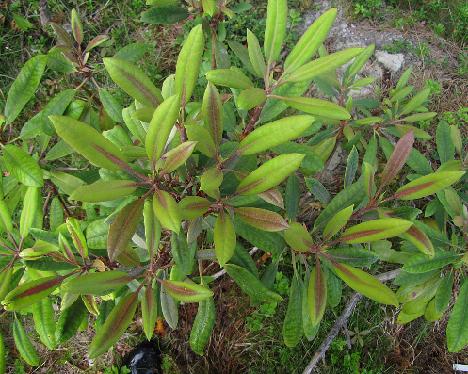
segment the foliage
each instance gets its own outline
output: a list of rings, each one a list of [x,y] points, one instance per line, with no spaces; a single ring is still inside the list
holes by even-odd
[[[193,351],[204,355],[216,318],[216,270],[223,268],[241,290],[268,315],[282,302],[287,285],[277,269],[280,263],[293,269],[283,328],[284,344],[294,348],[304,337],[314,339],[327,308],[339,305],[344,284],[376,302],[396,306],[404,304],[398,318],[402,324],[423,315],[430,320],[440,319],[448,308],[455,282],[462,284],[446,330],[449,351],[458,351],[468,344],[466,331],[467,255],[463,246],[468,222],[464,191],[454,189],[465,175],[466,161],[458,123],[439,122],[435,136],[437,155],[432,163],[412,146],[416,140],[429,140],[432,136],[418,125],[437,116],[427,109],[430,88],[416,92],[408,82],[412,70],[405,71],[388,97],[356,101],[352,94],[373,82],[359,73],[374,51],[374,46],[348,49],[329,54],[323,44],[335,19],[336,9],[329,9],[309,27],[283,61],[282,52],[286,35],[288,10],[286,0],[268,1],[263,45],[252,31],[246,30],[247,47],[238,43],[232,50],[243,67],[231,66],[229,55],[222,53],[217,34],[199,24],[191,29],[179,54],[174,74],[167,76],[160,89],[135,62],[133,49],[103,59],[104,69],[115,84],[132,99],[126,107],[111,92],[97,86],[94,66],[88,64],[90,53],[108,38],[102,35],[87,41],[78,12],[71,12],[72,35],[59,25],[53,25],[57,38],[56,54],[31,57],[9,89],[3,117],[6,143],[2,148],[0,210],[0,298],[4,309],[10,313],[14,342],[25,363],[38,367],[42,361],[22,322],[32,316],[41,343],[51,350],[70,339],[88,323],[88,315],[97,316],[88,356],[93,359],[110,350],[134,321],[140,318],[146,339],[152,339],[157,321],[163,318],[172,330],[178,328],[180,304],[198,303],[198,311],[188,340]],[[51,58],[61,60],[66,73],[81,77],[81,84],[56,94],[43,109],[23,125],[18,138],[10,135],[22,110],[32,98]],[[322,170],[338,144],[348,152],[342,186],[334,197],[314,176]],[[365,269],[377,261],[402,265],[396,293]],[[303,184],[326,206],[311,223],[298,215]],[[273,259],[261,276],[246,245],[270,253]],[[229,16],[229,10],[208,1],[201,3],[206,18],[212,20],[219,11]],[[312,84],[324,94],[320,99],[303,96]],[[378,150],[382,151],[388,162],[379,163]],[[401,177],[405,164],[413,171]],[[341,76],[336,70],[350,62]],[[350,368],[358,358],[349,357]]]

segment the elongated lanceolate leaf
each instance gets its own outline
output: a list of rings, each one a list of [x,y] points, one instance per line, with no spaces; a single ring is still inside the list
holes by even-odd
[[[429,237],[421,230],[417,226],[413,225],[413,226],[409,228],[406,232],[400,235],[403,238],[409,241],[416,246],[416,248],[422,252],[430,257],[434,257],[434,248],[432,243]]]
[[[28,60],[23,67],[8,91],[7,100],[4,111],[7,125],[15,120],[29,100],[31,99],[38,87],[46,66],[47,60],[47,56],[43,55],[38,55]]]
[[[171,131],[179,115],[180,108],[179,97],[178,95],[174,95],[166,99],[161,105],[159,105],[155,110],[146,135],[145,145],[148,156],[154,162],[160,158],[163,153]]]
[[[162,100],[161,92],[155,87],[151,81],[137,66],[130,62],[117,58],[110,58],[108,57],[103,59],[104,64],[107,71],[114,82],[129,95],[140,103],[146,106],[155,108]]]
[[[128,180],[113,180],[109,181],[101,180],[89,185],[80,186],[74,190],[70,197],[71,199],[79,201],[92,203],[116,200],[131,195],[136,189],[136,185],[134,181]]]
[[[291,140],[295,139],[301,136],[304,132],[315,120],[315,118],[311,116],[303,115],[301,116],[291,116],[263,125],[252,132],[240,142],[238,153],[246,155],[259,153]]]
[[[180,212],[182,219],[194,219],[203,216],[203,214],[207,212],[211,204],[207,199],[197,196],[188,196],[181,200],[179,204]]]
[[[306,252],[310,250],[314,243],[311,236],[307,230],[304,226],[297,222],[293,222],[289,224],[289,228],[284,231],[284,238],[286,242],[293,250],[301,252]]]
[[[55,327],[55,315],[51,298],[44,298],[32,306],[32,312],[34,323],[35,329],[39,335],[41,341],[47,348],[52,350],[56,348]]]
[[[99,167],[105,168],[110,170],[117,171],[121,169],[122,164],[125,164],[125,158],[119,148],[92,127],[84,122],[77,121],[69,117],[59,116],[49,116],[54,125],[58,135],[77,152],[81,154],[93,164]]]
[[[285,318],[283,322],[282,334],[285,345],[289,347],[295,347],[299,342],[303,334],[302,315],[302,295],[303,291],[301,282],[297,276],[293,276],[289,293],[288,305]]]
[[[310,60],[316,53],[321,44],[324,42],[335,19],[337,12],[337,8],[331,8],[316,19],[312,25],[306,30],[285,60],[284,67],[286,72],[292,72]]]
[[[323,236],[329,238],[333,236],[341,230],[347,223],[353,212],[354,205],[352,205],[335,214],[330,220],[325,227],[323,231]]]
[[[394,196],[402,200],[410,200],[417,199],[431,195],[455,183],[464,175],[465,171],[440,171],[420,177],[401,187],[396,191]]]
[[[75,277],[63,283],[61,290],[70,293],[84,295],[96,295],[100,296],[108,294],[112,291],[116,290],[130,282],[132,279],[127,273],[117,270],[89,273]]]
[[[402,168],[410,154],[414,140],[413,132],[407,132],[396,144],[394,150],[392,154],[388,160],[386,165],[382,173],[380,187],[381,189],[389,184],[396,176]]]
[[[150,284],[143,288],[141,304],[142,319],[143,329],[146,337],[148,341],[152,338],[154,331],[158,314],[158,301],[157,297],[158,293],[158,287],[155,288]]]
[[[235,214],[240,218],[251,225],[259,229],[266,231],[274,232],[279,231],[283,231],[289,227],[288,223],[284,219],[284,218],[277,213],[265,209],[250,207],[240,207],[234,209]]]
[[[138,302],[137,293],[132,293],[123,297],[122,297],[118,303],[111,312],[105,321],[104,325],[99,328],[89,347],[89,358],[95,358],[104,353],[114,344],[115,344],[129,326],[132,321],[137,308]]]
[[[453,308],[448,322],[446,331],[447,337],[447,344],[449,352],[458,352],[468,345],[468,280],[465,278],[458,294],[456,303]]]
[[[218,216],[215,223],[214,230],[214,240],[216,257],[220,265],[220,266],[224,266],[231,258],[234,254],[236,243],[236,235],[232,221],[229,215],[223,211],[221,211]]]
[[[285,178],[298,169],[304,157],[302,154],[282,154],[268,161],[252,172],[245,178],[241,181],[236,191],[239,195],[251,195],[260,193],[275,187],[282,182]]]
[[[218,91],[215,86],[209,83],[206,88],[204,94],[202,104],[202,113],[204,121],[213,141],[215,144],[216,148],[218,148],[221,141],[223,130],[223,115],[222,104],[220,96]]]
[[[312,273],[311,271],[308,287],[308,299],[309,311],[311,320],[314,325],[318,324],[322,320],[325,310],[327,303],[327,285],[325,275],[321,269],[318,260],[317,262],[317,266],[313,268]]]
[[[398,306],[398,301],[392,290],[383,284],[377,279],[364,271],[339,263],[333,263],[332,267],[337,276],[343,280],[346,284],[356,291],[369,298],[380,303]]]
[[[40,208],[40,188],[34,187],[28,187],[25,193],[23,203],[23,208],[21,212],[20,221],[20,235],[25,239],[28,235],[30,230],[33,226],[36,221],[38,213],[40,214],[39,210]]]
[[[110,226],[107,241],[107,250],[109,258],[112,261],[116,260],[119,256],[127,247],[136,230],[137,226],[141,219],[143,210],[144,200],[140,198],[126,206],[119,212]]]
[[[348,120],[351,116],[348,111],[344,108],[338,105],[328,101],[314,98],[306,97],[280,97],[278,98],[289,106],[304,112],[310,114],[322,117],[327,119],[340,120]]]
[[[253,87],[253,83],[240,69],[234,68],[228,69],[221,69],[211,70],[206,73],[206,79],[213,84],[218,86],[222,86],[237,89],[247,89]]]
[[[198,77],[204,48],[204,37],[201,23],[192,29],[186,39],[177,60],[175,78],[175,85],[176,93],[181,96],[182,103],[187,103],[190,99]]]
[[[172,296],[175,300],[185,302],[197,302],[205,300],[211,298],[213,295],[213,291],[205,287],[192,282],[187,281],[187,282],[167,280],[162,280],[161,283],[166,290],[170,296]]]
[[[209,298],[209,299],[199,302],[198,310],[191,331],[189,341],[190,346],[193,351],[199,355],[203,355],[211,334],[215,324],[216,316],[216,309],[215,304],[213,298]]]
[[[181,219],[178,205],[172,196],[168,192],[161,190],[156,190],[153,199],[153,205],[154,213],[156,217],[164,228],[168,229],[178,234],[180,230],[180,225]]]
[[[265,76],[266,66],[265,60],[258,40],[256,36],[247,28],[247,33],[248,53],[250,62],[253,70],[258,78],[262,78]]]
[[[9,143],[3,149],[3,159],[6,168],[10,173],[13,176],[21,183],[26,186],[33,187],[43,187],[43,177],[42,172],[36,160],[22,149]]]
[[[237,96],[236,103],[238,108],[247,111],[253,108],[261,105],[266,101],[266,95],[264,89],[256,88],[251,88],[244,90]]]
[[[407,231],[412,225],[411,221],[393,218],[389,218],[387,219],[382,219],[367,221],[351,227],[344,232],[340,238],[340,241],[350,244],[370,242],[395,236],[399,235]]]
[[[282,48],[284,38],[286,34],[287,16],[287,0],[269,0],[267,3],[267,13],[264,48],[266,59],[269,63],[278,59]]]
[[[16,317],[13,323],[13,336],[16,348],[17,348],[21,356],[27,364],[34,367],[40,365],[40,358],[34,346],[31,342],[28,335],[26,333],[23,326],[19,320]]]
[[[166,153],[163,157],[164,163],[161,172],[164,173],[169,173],[177,169],[184,164],[191,155],[197,143],[193,141],[188,141],[183,143]]]

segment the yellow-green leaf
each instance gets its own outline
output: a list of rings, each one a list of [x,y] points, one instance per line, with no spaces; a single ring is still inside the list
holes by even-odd
[[[352,118],[348,111],[344,108],[334,103],[324,100],[314,98],[306,97],[278,97],[288,105],[303,112],[334,120],[346,120]]]
[[[247,89],[253,87],[253,83],[241,70],[237,68],[232,67],[229,69],[221,69],[211,70],[206,73],[206,79],[210,82],[218,86],[222,86],[237,89]]]
[[[266,95],[264,90],[259,88],[249,88],[242,91],[237,98],[236,103],[239,109],[245,110],[249,110],[264,103],[266,99]]]
[[[258,78],[265,78],[266,65],[259,42],[256,36],[247,28],[247,33],[248,53],[250,62],[253,70]]]
[[[289,228],[284,231],[284,238],[286,242],[293,250],[301,252],[308,252],[313,245],[313,240],[311,236],[305,227],[305,226],[297,222],[293,222],[289,224]]]
[[[235,247],[236,243],[236,236],[233,223],[229,215],[222,210],[218,215],[215,223],[214,230],[214,234],[215,254],[220,266],[224,266],[231,258],[234,254]]]
[[[74,190],[70,197],[73,200],[91,203],[110,201],[129,196],[136,190],[136,182],[129,180],[100,180],[89,185],[80,186]]]
[[[324,237],[329,238],[333,236],[341,230],[347,223],[353,212],[354,205],[351,205],[335,214],[330,220],[325,227],[323,231]]]
[[[184,164],[191,155],[197,143],[192,141],[188,141],[181,144],[168,152],[161,157],[164,161],[161,172],[164,173],[169,173],[177,169]]]
[[[179,208],[176,202],[172,196],[166,191],[160,190],[156,190],[154,194],[153,201],[153,205],[154,213],[156,217],[164,228],[168,229],[176,233],[179,233],[181,220]]]
[[[400,235],[408,230],[412,225],[412,221],[394,218],[388,218],[386,219],[382,219],[367,221],[351,227],[344,232],[340,238],[340,241],[350,244],[371,242],[391,237]]]
[[[288,228],[289,226],[285,219],[277,213],[265,209],[250,207],[240,207],[234,209],[235,214],[244,221],[249,224],[259,229],[266,231],[273,232],[282,231]]]
[[[213,295],[213,291],[201,285],[194,283],[190,281],[183,281],[161,280],[160,282],[170,296],[172,296],[175,300],[185,302],[197,302],[205,300],[211,298]]]
[[[287,0],[268,0],[267,5],[267,13],[264,48],[266,59],[269,64],[279,58],[286,32],[287,20]]]
[[[83,295],[95,295],[99,296],[106,295],[124,286],[128,283],[132,281],[132,278],[125,272],[117,270],[111,270],[109,271],[97,272],[84,274],[70,279],[63,283],[61,290],[69,293]]]
[[[223,117],[222,104],[220,96],[218,91],[214,85],[209,82],[204,93],[202,104],[202,113],[207,129],[210,134],[212,139],[217,149],[221,141],[223,129]]]

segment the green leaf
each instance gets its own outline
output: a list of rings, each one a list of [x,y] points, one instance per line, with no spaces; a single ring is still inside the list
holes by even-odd
[[[28,235],[30,230],[33,226],[37,218],[38,213],[39,215],[40,213],[42,218],[42,212],[39,212],[40,206],[39,200],[41,199],[40,194],[40,188],[34,187],[28,187],[24,196],[23,207],[20,218],[20,235],[25,239]]]
[[[188,141],[181,144],[168,152],[161,157],[164,161],[161,171],[161,173],[169,173],[174,171],[184,164],[191,155],[197,143],[192,141]]]
[[[148,77],[133,63],[117,58],[105,57],[107,58],[103,58],[104,65],[112,80],[124,91],[130,96],[145,106],[151,107],[155,108],[162,100],[161,92],[156,88]]]
[[[327,72],[332,71],[343,65],[363,51],[362,48],[349,48],[342,51],[333,53],[324,57],[321,57],[305,64],[293,72],[283,75],[286,82],[298,82],[307,81],[312,79]]]
[[[439,171],[441,172],[436,172],[420,177],[401,187],[395,192],[395,197],[402,200],[410,200],[422,198],[433,194],[455,183],[464,175],[465,171]]]
[[[216,220],[214,227],[214,237],[215,249],[216,257],[220,265],[220,266],[224,267],[225,265],[230,259],[234,254],[235,247],[236,243],[236,236],[233,223],[229,215],[223,211],[220,211]]]
[[[72,33],[74,38],[78,45],[80,45],[83,41],[83,27],[81,21],[77,12],[76,9],[72,9],[71,16],[71,23]]]
[[[453,160],[455,152],[455,145],[453,141],[452,142],[451,131],[449,125],[445,121],[441,121],[437,127],[436,132],[436,140],[437,150],[441,163],[444,163],[448,161]]]
[[[6,372],[6,362],[8,353],[6,349],[3,337],[3,336],[0,332],[0,372],[1,374],[5,374]]]
[[[287,0],[268,0],[267,5],[267,14],[266,23],[264,48],[266,59],[269,64],[279,58],[286,32],[288,10],[287,9]]]
[[[327,303],[327,284],[325,276],[323,272],[320,267],[320,263],[321,262],[317,261],[317,266],[313,268],[310,277],[308,288],[309,313],[310,313],[311,322],[315,325],[319,324],[323,317]]]
[[[166,321],[171,329],[176,329],[178,322],[178,307],[175,301],[168,293],[165,287],[162,286],[160,289],[160,298],[162,313]]]
[[[291,281],[291,284],[289,292],[289,299],[285,318],[283,322],[282,333],[284,342],[286,346],[291,348],[296,346],[299,342],[303,334],[302,317],[302,290],[301,283],[297,276],[294,275]]]
[[[99,97],[102,104],[106,112],[110,117],[113,121],[121,123],[123,122],[122,111],[123,108],[116,98],[107,90],[103,89],[99,89]]]
[[[266,99],[266,95],[264,90],[259,88],[250,88],[245,90],[241,91],[237,98],[236,103],[239,109],[245,110],[249,110],[255,107],[262,105]]]
[[[180,229],[181,220],[179,208],[176,202],[172,196],[168,192],[161,190],[156,190],[154,194],[153,201],[153,205],[154,213],[156,217],[164,228],[168,229],[176,233],[179,233]]]
[[[447,337],[447,344],[449,352],[458,352],[468,345],[468,280],[464,279],[458,295],[457,300],[453,308],[448,322],[446,331]]]
[[[109,293],[122,287],[133,280],[126,272],[117,270],[108,271],[89,273],[77,276],[63,283],[61,290],[67,292],[74,294],[87,295],[96,295],[100,296],[109,294]]]
[[[345,179],[344,184],[345,188],[353,183],[357,171],[359,159],[359,154],[355,146],[353,146],[352,149],[347,158],[347,161],[345,175]]]
[[[375,45],[371,44],[363,50],[347,68],[344,77],[344,81],[346,86],[348,86],[352,83],[356,76],[362,69],[366,63],[373,54],[375,49]]]
[[[52,300],[48,298],[45,298],[40,301],[36,303],[32,306],[32,313],[36,332],[38,333],[41,341],[47,348],[51,350],[55,349],[56,345],[55,332],[55,313],[53,307]]]
[[[357,182],[339,192],[330,202],[326,207],[320,214],[315,221],[314,231],[322,227],[338,212],[348,206],[353,204],[358,205],[362,201],[365,196],[365,191],[362,187],[361,182]]]
[[[206,73],[206,79],[210,82],[218,86],[222,86],[237,89],[247,89],[253,87],[253,83],[241,70],[237,68],[232,67],[229,69],[221,69],[211,70]]]
[[[236,191],[239,195],[251,195],[263,192],[277,186],[289,175],[298,169],[304,157],[302,154],[284,154],[275,157],[268,161],[245,177],[240,183]]]
[[[214,85],[210,83],[208,83],[203,96],[202,107],[202,113],[205,124],[210,135],[215,145],[217,150],[221,141],[223,130],[223,112],[221,99],[218,91]]]
[[[74,89],[67,89],[60,92],[50,100],[42,110],[24,124],[21,130],[21,137],[24,139],[32,139],[44,133],[50,136],[55,135],[55,131],[52,123],[48,117],[51,115],[62,115],[73,99],[76,92]]]
[[[219,199],[220,195],[219,188],[223,180],[223,174],[221,170],[220,170],[215,166],[204,171],[200,178],[201,190],[214,199]]]
[[[14,177],[21,183],[26,186],[33,187],[43,187],[43,177],[42,172],[36,160],[22,149],[9,143],[3,149],[3,159],[6,168],[10,173]]]
[[[203,216],[208,210],[211,204],[207,199],[197,196],[188,196],[184,198],[179,202],[180,216],[181,214],[182,219],[186,219],[191,220]]]
[[[409,241],[420,251],[430,257],[434,257],[434,248],[432,243],[428,236],[421,230],[416,226],[414,225],[404,233],[400,235],[403,239],[405,239]]]
[[[138,303],[137,293],[132,293],[121,298],[117,305],[114,308],[105,321],[103,326],[99,328],[89,347],[89,357],[92,359],[97,357],[104,353],[114,344],[115,344],[133,320],[134,315],[136,311]]]
[[[263,231],[245,223],[236,217],[235,222],[235,230],[237,234],[246,240],[254,246],[258,247],[265,251],[275,254],[279,255],[282,251],[286,245],[281,235],[277,233]]]
[[[94,165],[114,171],[120,171],[122,163],[125,163],[125,158],[119,148],[107,139],[99,132],[89,125],[83,122],[77,121],[71,118],[62,116],[51,116],[49,117],[54,124],[58,135],[76,151],[82,155]]]
[[[247,34],[248,52],[250,63],[255,74],[259,78],[264,78],[266,70],[266,65],[260,45],[258,40],[256,36],[247,28]]]
[[[98,35],[91,40],[90,40],[86,47],[85,52],[88,52],[93,49],[97,47],[108,40],[109,40],[109,36],[105,35]]]
[[[293,222],[289,224],[289,227],[284,232],[284,238],[287,244],[294,250],[300,252],[308,252],[313,245],[313,240],[311,236],[307,230],[305,226],[297,222]]]
[[[232,264],[226,264],[224,267],[229,275],[236,283],[241,289],[244,292],[249,296],[252,302],[277,302],[282,300],[282,297],[278,294],[272,291],[263,285],[263,283],[248,270],[239,266]]]
[[[370,242],[395,236],[399,235],[407,231],[411,227],[413,223],[410,221],[394,218],[388,218],[386,219],[370,220],[351,227],[344,232],[340,238],[340,241],[350,244]]]
[[[172,6],[166,7],[153,7],[141,13],[141,17],[140,21],[144,23],[158,25],[168,25],[175,24],[187,18],[189,14],[186,7]]]
[[[178,301],[186,302],[197,302],[205,300],[213,297],[213,293],[210,289],[198,284],[188,281],[183,282],[181,281],[164,280],[160,280],[161,284],[166,290],[171,297]]]
[[[90,185],[80,186],[74,190],[69,199],[85,202],[92,203],[110,201],[118,199],[132,195],[136,188],[135,182],[130,180],[100,180]]]
[[[28,336],[25,331],[23,326],[19,320],[15,317],[13,324],[13,336],[15,345],[24,361],[29,365],[34,367],[40,365],[40,358],[34,346],[31,342]]]
[[[411,273],[423,273],[428,272],[435,269],[440,269],[448,265],[453,263],[459,259],[460,255],[451,252],[439,251],[435,253],[434,258],[430,258],[424,254],[416,254],[409,258],[404,264],[403,268],[406,272]]]
[[[216,153],[216,146],[211,135],[205,127],[199,124],[192,124],[190,125],[186,124],[185,126],[187,134],[188,139],[197,143],[195,149],[196,150],[209,157],[213,157]]]
[[[74,336],[82,322],[88,318],[88,312],[82,300],[78,298],[73,304],[61,312],[59,318],[57,322],[56,331],[56,339],[57,343],[61,344],[67,341]]]
[[[403,106],[401,113],[400,111],[400,116],[402,116],[408,114],[412,112],[419,107],[426,101],[429,96],[430,92],[430,88],[427,88],[415,94],[412,98],[405,106]]]
[[[340,263],[332,263],[332,267],[336,275],[344,281],[349,286],[356,291],[369,298],[380,303],[398,306],[398,301],[392,290],[380,282],[378,279],[363,271]]]
[[[207,345],[214,327],[216,319],[216,311],[215,304],[213,298],[209,298],[209,299],[199,302],[197,314],[193,323],[191,331],[189,340],[190,348],[196,353],[203,356],[205,349],[206,345]]]
[[[347,223],[353,212],[354,205],[350,205],[350,206],[340,211],[333,216],[324,228],[323,233],[324,237],[329,238],[333,236],[341,230]]]
[[[286,142],[300,137],[311,125],[315,121],[314,117],[306,115],[300,115],[296,116],[292,116],[262,125],[253,131],[240,142],[238,153],[245,155],[260,153]]]
[[[180,99],[178,95],[174,95],[166,99],[162,104],[160,104],[155,110],[146,135],[145,145],[148,156],[154,162],[160,158],[163,153],[171,131],[179,115],[180,107]]]
[[[344,108],[334,103],[324,100],[314,98],[306,97],[284,97],[282,96],[278,98],[289,106],[304,112],[306,113],[333,120],[346,120],[351,118],[350,113]]]
[[[177,94],[180,95],[182,103],[186,103],[190,100],[192,93],[197,81],[203,54],[204,46],[204,39],[202,25],[200,24],[192,28],[192,29],[186,39],[177,60],[175,78],[175,86]]]
[[[295,220],[299,212],[300,192],[301,194],[300,187],[300,181],[298,177],[294,174],[293,174],[288,177],[285,190],[285,206],[286,214],[287,218],[291,220]]]
[[[142,217],[143,206],[144,204],[144,199],[140,198],[125,206],[115,217],[109,228],[109,232],[107,240],[107,252],[110,260],[115,261],[126,249],[137,228],[137,226]]]
[[[25,63],[20,72],[11,86],[8,92],[4,112],[7,124],[12,123],[19,115],[24,107],[33,96],[38,87],[46,66],[47,60],[47,56],[43,55],[38,55],[30,59]]]
[[[336,17],[337,12],[337,8],[331,8],[320,16],[314,22],[304,33],[287,57],[284,63],[284,68],[286,72],[292,72],[310,60],[315,54],[326,38]]]
[[[146,337],[149,342],[152,339],[155,327],[158,314],[158,301],[157,296],[158,292],[158,288],[153,288],[152,284],[148,284],[147,286],[143,288],[141,303],[142,321],[143,329]]]
[[[435,310],[437,314],[441,315],[447,310],[452,294],[452,290],[454,281],[453,274],[451,273],[442,278],[434,298],[435,306]]]
[[[282,231],[289,227],[287,222],[278,214],[265,209],[249,207],[239,207],[234,209],[235,214],[241,219],[247,223],[261,230],[273,232]]]
[[[64,279],[64,276],[50,276],[26,282],[17,287],[8,293],[2,303],[7,311],[14,311],[23,309],[29,307],[35,303],[46,297],[50,294],[61,284]]]

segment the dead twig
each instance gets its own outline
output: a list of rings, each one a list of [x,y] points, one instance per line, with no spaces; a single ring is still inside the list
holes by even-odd
[[[358,293],[354,293],[346,305],[341,316],[337,319],[334,325],[330,331],[328,335],[322,343],[307,367],[304,369],[303,374],[308,374],[312,373],[321,358],[323,358],[328,350],[332,342],[336,337],[342,328],[346,326],[347,322],[358,302],[362,299],[362,295]],[[399,273],[400,269],[396,269],[391,271],[380,274],[376,277],[381,281],[386,281],[394,279]]]

